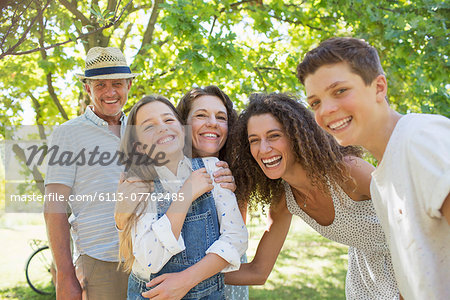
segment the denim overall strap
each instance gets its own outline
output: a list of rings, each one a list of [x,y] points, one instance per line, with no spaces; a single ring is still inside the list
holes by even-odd
[[[207,192],[194,200],[189,209],[184,222],[181,232],[186,248],[185,250],[173,256],[159,272],[151,275],[151,279],[163,274],[183,271],[201,260],[205,255],[206,250],[219,238],[220,233],[217,212],[214,199],[211,192]],[[201,282],[187,293],[182,299],[223,299],[224,280],[222,272],[215,275]],[[171,200],[158,202],[158,218],[165,214],[170,205]],[[196,158],[192,160],[192,169],[195,170],[206,167],[201,158]],[[166,193],[160,181],[157,178],[154,182],[155,193]]]

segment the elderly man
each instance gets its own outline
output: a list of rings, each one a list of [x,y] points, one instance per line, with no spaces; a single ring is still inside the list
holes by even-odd
[[[84,114],[63,124],[52,133],[51,146],[57,146],[59,154],[63,153],[73,160],[67,159],[64,164],[53,164],[48,167],[45,182],[47,194],[64,195],[65,202],[46,202],[44,214],[50,245],[56,266],[56,289],[57,299],[126,299],[128,274],[118,270],[118,234],[115,228],[114,217],[114,195],[123,167],[115,161],[110,160],[119,148],[121,134],[126,124],[126,117],[122,111],[132,84],[132,79],[137,75],[131,72],[121,51],[116,48],[94,47],[87,52],[85,74],[79,75],[93,104],[88,106]],[[73,246],[73,257],[71,249],[69,230],[72,234]],[[70,206],[71,214],[67,219],[67,202]]]

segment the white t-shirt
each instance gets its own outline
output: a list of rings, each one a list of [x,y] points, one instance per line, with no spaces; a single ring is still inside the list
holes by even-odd
[[[450,120],[442,116],[419,114],[409,114],[402,117],[398,122],[391,136],[380,164],[372,174],[371,193],[374,205],[384,230],[391,251],[395,274],[399,289],[405,299],[450,299],[450,227],[445,219],[439,211],[450,190]]]

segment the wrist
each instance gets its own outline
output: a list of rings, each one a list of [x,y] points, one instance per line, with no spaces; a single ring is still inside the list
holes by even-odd
[[[192,188],[192,184],[190,184],[186,185],[186,182],[178,192],[179,195],[183,195],[183,200],[189,203],[189,206],[191,202],[192,203],[195,198],[194,197]]]
[[[192,269],[193,268],[188,268],[179,273],[183,276],[183,281],[189,288],[190,289],[196,286],[196,285],[201,282],[198,280],[199,276],[198,277]]]
[[[70,278],[76,278],[76,273],[75,268],[72,264],[72,266],[68,266],[56,268],[56,277],[60,279],[65,278],[65,279]]]

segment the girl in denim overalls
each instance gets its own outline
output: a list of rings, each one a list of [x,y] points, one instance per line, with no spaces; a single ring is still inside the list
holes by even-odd
[[[135,105],[130,113],[127,125],[137,125],[128,127],[122,143],[122,151],[127,159],[137,160],[131,154],[133,148],[142,153],[147,153],[153,147],[151,158],[155,158],[152,165],[135,162],[128,173],[125,191],[122,184],[120,197],[134,199],[140,202],[133,212],[119,212],[130,214],[129,220],[121,233],[121,255],[124,259],[124,266],[131,270],[128,288],[128,299],[143,299],[142,292],[145,297],[168,296],[178,299],[224,299],[224,283],[222,273],[239,269],[241,255],[245,252],[247,245],[247,233],[233,193],[213,183],[208,173],[215,171],[217,158],[189,159],[185,157],[183,151],[185,134],[176,110],[168,100],[160,96],[149,96],[144,98]],[[164,153],[164,157],[158,161],[158,153]],[[153,183],[153,194],[149,194],[151,188],[150,179]]]

